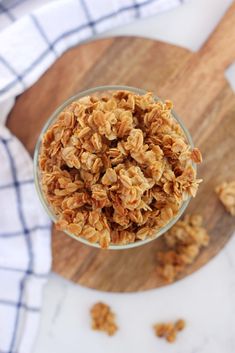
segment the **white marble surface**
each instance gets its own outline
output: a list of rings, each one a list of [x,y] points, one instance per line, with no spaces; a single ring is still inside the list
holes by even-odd
[[[175,353],[235,353],[235,238],[233,238],[220,253],[220,254],[198,272],[175,284],[164,288],[135,294],[116,294],[104,293],[84,288],[64,280],[52,274],[45,288],[41,324],[33,353],[121,353],[152,353],[156,352]],[[111,31],[107,34],[133,34],[151,37],[182,45],[196,51],[209,34],[225,11],[231,0],[191,0],[185,5],[170,12]],[[113,338],[90,330],[89,313],[90,306],[98,300],[102,300],[112,305],[113,310],[117,313],[120,330]],[[151,326],[156,321],[174,320],[180,317],[186,318],[187,328],[179,335],[176,344],[170,345],[154,336]],[[235,88],[235,65],[226,72],[227,76]]]

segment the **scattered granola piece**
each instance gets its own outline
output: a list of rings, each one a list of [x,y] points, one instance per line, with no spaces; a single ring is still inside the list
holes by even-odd
[[[202,160],[200,151],[196,148],[192,150],[182,129],[171,113],[172,105],[170,101],[162,102],[155,99],[151,92],[141,96],[127,91],[118,91],[110,95],[98,97],[94,96],[87,96],[68,105],[58,116],[43,136],[39,159],[42,190],[49,205],[57,217],[57,228],[68,231],[78,237],[82,237],[93,243],[99,243],[100,247],[106,248],[111,244],[127,244],[151,237],[177,214],[184,200],[191,196],[195,196],[201,179],[196,179],[196,173],[193,167],[193,161],[198,163]],[[164,271],[172,272],[170,267]],[[191,247],[190,252],[197,251]]]
[[[166,340],[170,343],[171,343],[175,342],[177,334],[176,336],[176,330],[173,329],[173,330],[169,332],[166,336]]]
[[[181,331],[185,328],[186,322],[185,324],[185,320],[181,319],[177,320],[175,323],[175,327],[177,331]]]
[[[157,273],[168,283],[173,282],[178,275],[184,270],[187,265],[192,263],[198,255],[201,248],[207,246],[209,242],[209,236],[206,230],[202,226],[202,217],[199,215],[186,215],[183,220],[178,221],[168,232],[163,235],[164,240],[166,245],[166,251],[162,251],[157,253]]]
[[[235,216],[235,181],[230,181],[232,182],[223,182],[221,185],[217,186],[215,190],[220,200],[223,204],[228,212],[233,216]]]
[[[106,332],[109,336],[111,336],[115,334],[118,328],[115,322],[115,316],[110,307],[106,304],[100,302],[95,304],[94,304],[90,311],[91,315],[92,323],[92,329]]]
[[[156,336],[161,338],[165,338],[169,343],[173,343],[176,340],[178,331],[182,331],[185,327],[185,321],[182,319],[178,320],[174,323],[172,322],[166,323],[160,323],[156,324],[153,326],[155,333]]]

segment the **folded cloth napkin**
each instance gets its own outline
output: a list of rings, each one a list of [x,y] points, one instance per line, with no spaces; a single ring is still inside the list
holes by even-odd
[[[94,35],[116,26],[125,24],[136,18],[142,18],[173,7],[183,2],[179,0],[61,0],[54,1],[41,0],[0,0],[0,164],[0,310],[0,353],[31,353],[39,321],[42,296],[42,289],[51,266],[50,241],[50,221],[40,206],[33,183],[32,160],[22,145],[9,131],[4,125],[8,113],[12,107],[15,97],[33,84],[60,55],[70,47]]]

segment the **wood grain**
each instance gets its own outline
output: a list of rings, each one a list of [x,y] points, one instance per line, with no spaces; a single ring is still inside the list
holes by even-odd
[[[197,196],[190,204],[188,212],[198,212],[204,214],[206,227],[211,235],[211,242],[208,248],[202,251],[196,262],[187,268],[178,279],[185,277],[198,269],[206,263],[222,249],[235,229],[234,219],[227,214],[214,193],[214,186],[224,180],[234,179],[235,169],[235,97],[224,77],[224,70],[235,57],[235,5],[233,4],[215,31],[198,53],[192,53],[186,49],[160,42],[136,37],[121,37],[97,40],[74,48],[65,53],[42,77],[36,84],[18,98],[8,120],[8,126],[19,138],[32,155],[39,132],[43,125],[55,108],[70,96],[86,88],[107,84],[131,85],[153,91],[162,98],[169,98],[174,101],[176,110],[189,128],[196,144],[203,152],[204,162],[199,169],[199,174],[204,180]],[[161,238],[137,249],[117,251],[95,249],[84,245],[53,229],[52,245],[53,259],[53,271],[77,283],[100,290],[124,292],[144,290],[164,285],[156,273],[156,251],[164,246]]]

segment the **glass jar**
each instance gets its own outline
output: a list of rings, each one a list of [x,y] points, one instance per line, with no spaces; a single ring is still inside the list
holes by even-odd
[[[81,92],[75,95],[67,100],[59,107],[58,107],[50,117],[44,126],[39,136],[36,146],[34,156],[34,178],[37,192],[41,202],[48,215],[52,221],[56,223],[57,217],[48,203],[46,199],[42,190],[41,183],[41,174],[39,166],[39,158],[41,145],[43,137],[48,128],[55,122],[60,112],[68,105],[74,101],[78,100],[89,95],[93,95],[100,96],[98,95],[108,94],[113,92],[122,90],[129,91],[135,94],[143,95],[147,92],[145,90],[127,86],[113,86],[101,86],[92,88]],[[111,243],[107,249],[114,250],[118,250],[134,248],[148,243],[159,237],[171,228],[177,221],[182,215],[186,209],[190,201],[191,197],[188,197],[188,199],[182,202],[182,204],[177,215],[173,218],[152,237],[148,238],[144,240],[139,240],[135,242],[124,245],[116,245]],[[185,135],[187,141],[189,145],[193,148],[193,142],[191,136],[189,132],[181,120],[173,110],[172,115],[181,127]],[[84,244],[98,248],[101,246],[97,243],[91,243],[84,238],[75,236],[67,231],[65,231],[66,234],[78,241]],[[195,163],[192,163],[193,168],[196,169]],[[160,99],[156,96],[155,96],[156,100]]]

